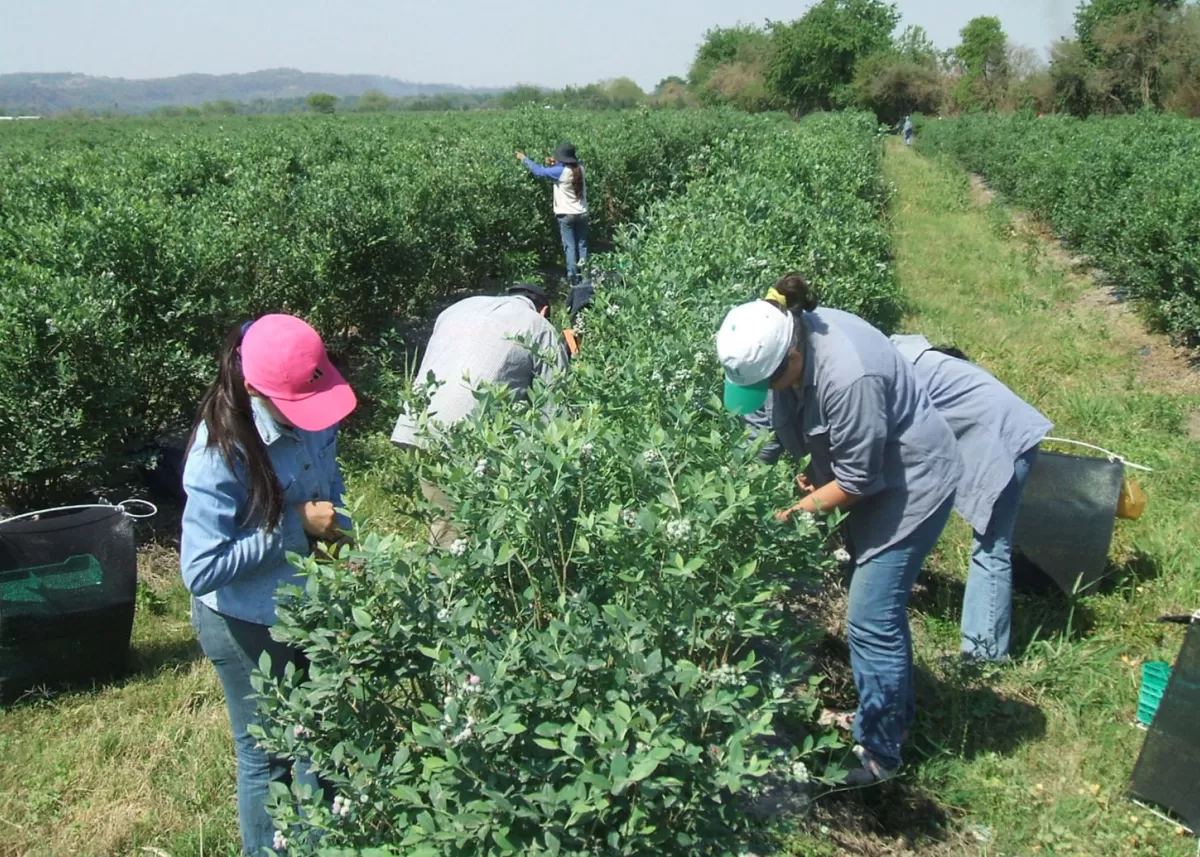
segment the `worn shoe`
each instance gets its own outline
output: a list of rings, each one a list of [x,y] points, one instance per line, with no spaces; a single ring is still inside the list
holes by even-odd
[[[848,772],[846,777],[845,784],[852,787],[865,786],[883,782],[893,777],[898,769],[889,769],[880,764],[862,745],[854,745],[853,754],[860,760],[862,767]]]

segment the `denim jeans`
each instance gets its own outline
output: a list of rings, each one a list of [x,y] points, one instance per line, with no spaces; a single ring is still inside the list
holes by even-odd
[[[858,708],[854,726],[855,739],[884,767],[892,769],[900,765],[903,737],[915,718],[912,641],[907,612],[908,599],[926,558],[938,540],[953,507],[953,494],[939,509],[903,540],[855,568],[850,588],[847,622],[852,671],[858,695]]]
[[[994,504],[987,531],[983,534],[975,533],[963,605],[961,651],[966,655],[985,661],[1000,662],[1008,657],[1011,639],[1012,597],[1012,536],[1024,485],[1037,457],[1038,449],[1035,445],[1016,460],[1013,477]]]
[[[577,215],[560,215],[556,216],[565,253],[568,281],[573,284],[580,281],[579,266],[586,264],[588,257],[587,237],[588,229],[588,218],[587,214]]]
[[[192,622],[205,655],[214,664],[223,688],[233,733],[237,760],[237,801],[243,854],[261,856],[273,844],[274,828],[266,808],[270,782],[276,781],[290,784],[292,780],[292,764],[289,760],[273,757],[257,747],[247,728],[252,724],[263,725],[249,678],[264,650],[271,656],[271,675],[282,676],[287,662],[303,666],[303,656],[294,649],[271,638],[268,627],[225,616],[210,609],[197,599],[192,599]],[[320,789],[320,784],[304,764],[295,781]]]

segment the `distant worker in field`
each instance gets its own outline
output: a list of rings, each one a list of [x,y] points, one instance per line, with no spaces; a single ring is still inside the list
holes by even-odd
[[[287,315],[268,315],[234,329],[224,343],[216,380],[203,398],[186,457],[183,480],[186,502],[182,518],[180,556],[183,581],[193,596],[191,616],[202,650],[215,668],[222,686],[233,733],[237,762],[237,803],[243,853],[258,855],[279,844],[266,806],[271,783],[296,780],[320,787],[306,764],[268,755],[248,729],[267,726],[258,713],[250,678],[264,652],[270,656],[272,676],[281,677],[289,663],[302,671],[307,664],[302,652],[270,636],[276,620],[276,590],[284,583],[303,585],[287,554],[312,555],[317,541],[335,543],[350,524],[336,513],[342,502],[343,482],[337,459],[337,426],[356,406],[355,394],[329,360],[319,334],[301,319]]]
[[[520,284],[510,287],[504,297],[479,296],[462,299],[439,314],[413,383],[417,387],[426,387],[432,374],[437,384],[429,399],[429,420],[434,426],[448,427],[467,417],[477,406],[475,390],[481,383],[502,384],[524,397],[537,376],[549,381],[555,372],[566,370],[568,359],[565,343],[548,319],[549,301],[544,289],[534,284]],[[402,447],[416,450],[426,445],[415,415],[406,410],[399,416],[391,440]],[[449,521],[442,517],[434,522],[430,540],[446,548],[458,537]],[[439,487],[423,481],[422,492],[429,503],[448,510],[449,500]],[[533,343],[534,351],[520,342],[521,338]]]
[[[955,508],[972,527],[974,536],[961,620],[961,651],[964,657],[992,662],[1007,660],[1011,641],[1012,595],[1012,538],[1023,488],[1036,460],[1040,443],[1054,425],[1043,415],[982,368],[968,361],[958,349],[934,348],[923,335],[892,336],[891,340],[901,355],[913,364],[919,381],[929,393],[935,407],[955,434],[964,469],[956,495]]]
[[[903,132],[904,144],[907,146],[911,145],[914,127],[911,116],[906,115],[903,126]]]
[[[545,166],[540,166],[520,151],[515,156],[536,176],[554,181],[553,198],[553,211],[556,217],[565,254],[568,280],[573,285],[581,280],[579,269],[588,262],[588,208],[584,170],[577,157],[575,146],[565,141],[559,144]]]
[[[894,350],[884,334],[854,314],[819,306],[804,279],[795,273],[783,277],[765,298],[730,310],[717,334],[717,353],[725,371],[725,404],[732,411],[746,416],[765,413],[776,443],[798,460],[810,459],[799,481],[805,494],[798,504],[776,514],[782,521],[798,513],[825,514],[838,510],[847,513],[845,527],[856,556],[845,623],[858,704],[852,723],[862,768],[851,771],[846,782],[859,786],[890,778],[901,763],[901,749],[916,715],[912,641],[906,608],[914,585],[951,512],[962,469],[953,434],[916,380],[912,366]]]

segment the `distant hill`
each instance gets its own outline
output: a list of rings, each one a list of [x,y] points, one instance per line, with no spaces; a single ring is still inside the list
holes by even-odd
[[[470,88],[446,84],[415,83],[384,76],[348,74],[308,73],[293,69],[271,69],[252,73],[219,75],[193,74],[157,79],[134,79],[99,77],[70,73],[20,73],[0,75],[0,114],[18,112],[45,115],[77,109],[88,111],[116,110],[122,113],[145,113],[160,107],[196,105],[218,101],[250,102],[302,98],[312,92],[326,92],[340,97],[357,96],[368,90],[378,90],[392,98],[449,93],[500,92],[498,88]]]

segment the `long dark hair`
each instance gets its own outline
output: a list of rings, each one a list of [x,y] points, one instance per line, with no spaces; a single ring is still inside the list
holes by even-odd
[[[789,272],[777,281],[772,291],[782,297],[786,303],[779,308],[791,311],[814,311],[819,304],[815,291],[800,272]],[[769,295],[767,299],[772,301],[773,295]],[[779,305],[778,300],[773,300],[775,304]]]
[[[572,187],[577,198],[582,202],[584,195],[584,188],[585,190],[583,167],[577,163],[570,165],[566,165],[566,168],[572,172]]]
[[[241,365],[240,348],[248,323],[234,328],[226,338],[220,356],[217,378],[202,398],[197,421],[188,444],[191,450],[201,423],[206,425],[208,433],[206,448],[217,448],[230,471],[236,474],[239,464],[248,478],[249,507],[241,524],[261,526],[273,531],[280,525],[284,509],[283,490],[254,421],[250,395],[247,391]]]

